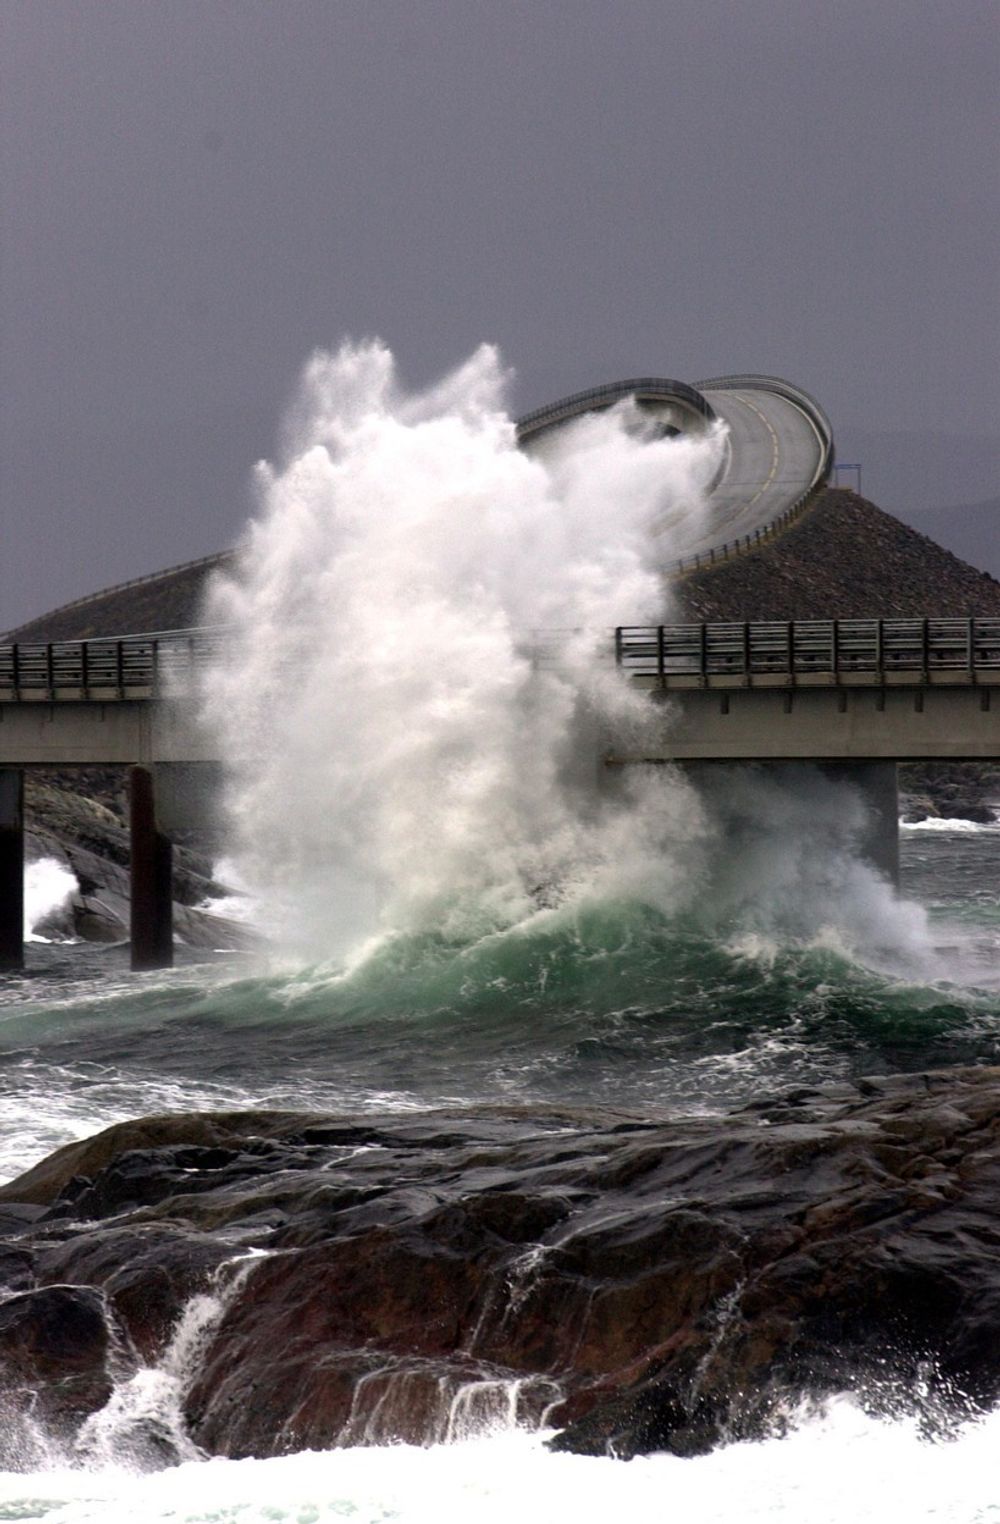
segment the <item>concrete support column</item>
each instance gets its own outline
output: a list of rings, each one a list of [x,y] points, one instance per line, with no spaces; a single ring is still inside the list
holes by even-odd
[[[0,969],[13,970],[22,969],[24,962],[24,845],[23,770],[13,768],[0,768]]]
[[[862,794],[869,821],[858,843],[863,857],[898,889],[900,881],[899,810],[897,764],[891,760],[823,763],[822,772],[836,781],[849,783]]]
[[[173,965],[172,891],[172,843],[157,828],[153,780],[150,769],[134,765],[129,771],[129,797],[131,864],[131,965],[134,970],[168,968]]]

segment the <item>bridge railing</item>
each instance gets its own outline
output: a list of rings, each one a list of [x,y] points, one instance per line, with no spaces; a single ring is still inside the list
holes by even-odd
[[[638,678],[655,678],[661,686],[685,686],[730,678],[828,678],[833,681],[953,681],[1000,680],[1000,617],[965,618],[865,619],[745,622],[618,627],[615,632],[615,661],[622,670]]]
[[[45,643],[23,642],[0,646],[0,703],[18,699],[98,696],[119,698],[157,696],[186,685],[217,656],[226,638],[225,630],[204,628],[88,640]]]
[[[1000,617],[947,618],[768,621],[617,627],[614,633],[614,660],[626,674],[664,686],[688,687],[730,680],[865,682],[1000,682]],[[231,638],[227,629],[219,627],[70,642],[0,645],[0,703],[22,700],[159,698],[189,688],[203,670],[218,660]],[[538,631],[533,634],[532,651],[537,666],[562,665],[567,632]]]

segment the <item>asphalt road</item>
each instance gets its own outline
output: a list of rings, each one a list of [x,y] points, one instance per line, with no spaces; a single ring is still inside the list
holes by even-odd
[[[681,505],[656,520],[652,532],[663,540],[665,556],[670,560],[705,553],[771,524],[823,475],[826,444],[807,412],[787,398],[762,386],[730,388],[708,386],[698,388],[728,429],[726,461],[720,478],[701,513],[693,513],[689,505]]]

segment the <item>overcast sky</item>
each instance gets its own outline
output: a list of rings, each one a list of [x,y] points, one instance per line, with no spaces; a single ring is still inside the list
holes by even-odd
[[[982,0],[356,0],[0,0],[2,399],[0,629],[93,588],[225,547],[247,515],[250,465],[269,452],[299,367],[313,348],[377,332],[396,350],[405,380],[418,386],[463,358],[482,338],[496,341],[518,373],[513,405],[522,411],[589,384],[649,372],[686,379],[749,369],[783,375],[813,391],[832,417],[842,459],[864,458],[866,492],[895,512],[973,502],[996,495],[1000,402],[997,104],[1000,11]]]

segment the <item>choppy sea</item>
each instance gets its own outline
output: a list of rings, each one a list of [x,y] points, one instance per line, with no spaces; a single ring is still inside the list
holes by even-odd
[[[161,1110],[257,1106],[378,1111],[512,1101],[602,1104],[659,1116],[719,1113],[791,1085],[953,1064],[1000,1062],[1000,828],[957,822],[903,828],[903,895],[927,910],[926,946],[917,968],[898,955],[859,958],[832,925],[808,940],[783,939],[736,922],[712,928],[615,902],[543,914],[511,932],[459,947],[431,934],[389,942],[351,974],[322,966],[261,968],[246,954],[182,962],[168,974],[132,975],[124,948],[30,943],[25,975],[0,979],[0,1177],[10,1178],[56,1147],[125,1118]],[[47,1465],[0,1476],[0,1518],[57,1522],[351,1521],[519,1521],[523,1524],[582,1524],[616,1517],[631,1521],[940,1521],[1000,1521],[999,1413],[934,1443],[920,1437],[916,1420],[874,1417],[848,1392],[822,1410],[791,1414],[785,1437],[728,1447],[692,1461],[657,1455],[628,1463],[550,1453],[541,1433],[522,1432],[500,1415],[492,1429],[448,1446],[341,1450],[256,1461],[193,1458],[169,1471],[135,1475],[108,1454],[82,1467],[54,1450]]]

